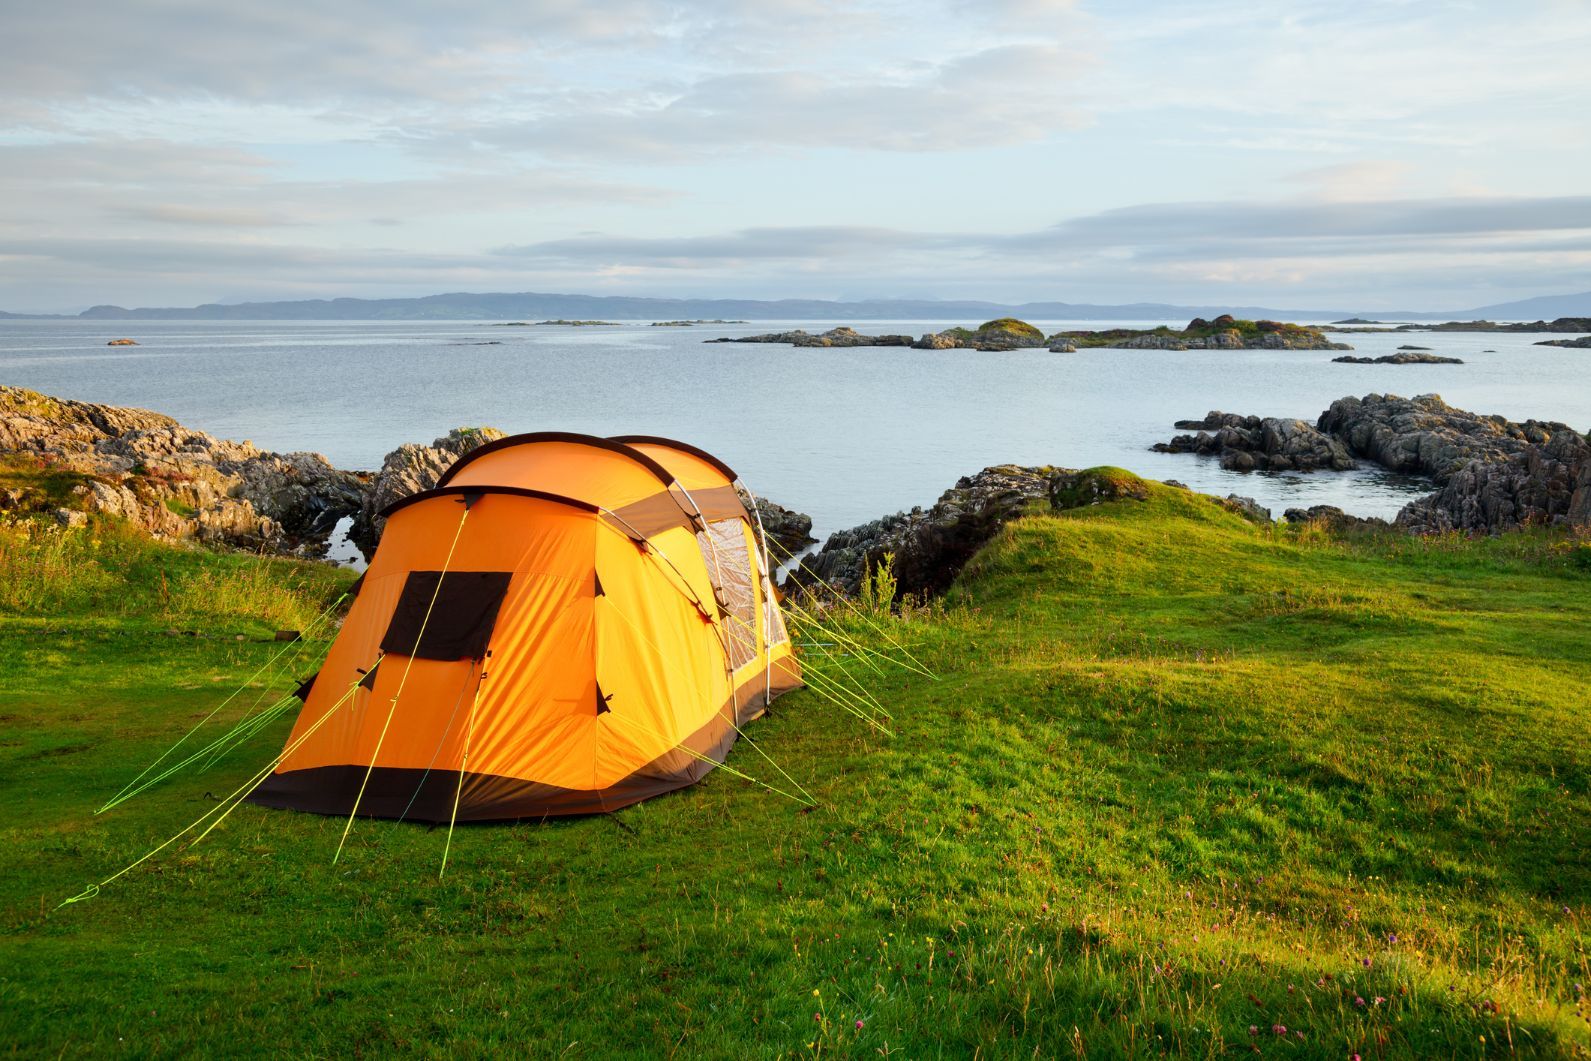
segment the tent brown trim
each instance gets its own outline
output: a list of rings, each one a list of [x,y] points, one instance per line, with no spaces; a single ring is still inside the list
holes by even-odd
[[[447,486],[456,475],[477,459],[491,453],[515,447],[545,442],[557,442],[584,445],[621,454],[645,468],[666,487],[674,482],[674,476],[656,460],[628,446],[601,437],[569,432],[548,431],[517,434],[492,441],[461,456],[445,471],[438,481],[438,487]]]
[[[729,466],[717,457],[698,447],[676,440],[659,436],[643,435],[610,436],[609,440],[623,444],[645,443],[672,448],[699,458],[717,469],[732,483],[740,478]]]
[[[440,486],[401,498],[380,511],[378,515],[384,519],[409,506],[440,496],[458,496],[494,494],[501,494],[533,498],[567,505],[586,512],[594,513],[600,511],[599,507],[590,503],[558,494],[526,488],[488,485],[471,486]]]
[[[727,703],[711,721],[677,745],[687,752],[672,750],[617,782],[600,790],[575,790],[525,779],[465,771],[461,787],[459,771],[385,767],[368,770],[360,765],[325,766],[272,775],[246,798],[257,805],[329,815],[349,815],[357,798],[359,816],[437,823],[449,822],[457,798],[459,822],[494,822],[606,813],[696,783],[727,756],[738,735],[738,727],[764,714],[768,701],[802,684],[781,667],[775,667],[773,685],[765,690],[763,676],[741,684],[737,722],[729,721],[734,705]]]
[[[696,530],[694,508],[689,508],[671,492],[660,492],[642,500],[618,508],[610,514],[616,525],[627,532],[649,536],[674,527],[683,527]],[[689,497],[700,510],[702,518],[709,522],[729,518],[747,518],[747,511],[733,487],[719,487],[690,492]]]

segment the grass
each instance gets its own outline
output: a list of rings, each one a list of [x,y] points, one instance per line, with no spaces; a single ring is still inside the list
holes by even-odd
[[[253,640],[289,620],[303,624],[340,586],[332,570],[100,537],[127,551],[51,605],[6,604],[0,617],[0,792],[9,865],[0,882],[0,1040],[21,1054],[522,1054],[576,1057],[1009,1057],[1262,1054],[1287,1057],[1586,1056],[1591,786],[1585,691],[1591,575],[1575,558],[1584,543],[1542,531],[1489,540],[1336,539],[1320,529],[1259,528],[1198,495],[1152,485],[1132,499],[1012,523],[934,607],[795,632],[831,680],[847,667],[891,711],[893,738],[868,727],[811,688],[782,699],[750,735],[821,802],[810,811],[725,774],[609,818],[470,828],[455,835],[447,879],[437,880],[442,833],[420,826],[360,821],[338,866],[329,861],[343,822],[244,806],[200,846],[169,850],[87,902],[55,910],[59,900],[134,859],[209,808],[281,745],[285,721],[209,773],[178,779],[99,819],[91,811],[276,649]],[[847,636],[881,645],[900,639],[940,680],[819,653]],[[221,637],[160,637],[175,615]],[[767,764],[742,745],[733,765],[761,778]]]

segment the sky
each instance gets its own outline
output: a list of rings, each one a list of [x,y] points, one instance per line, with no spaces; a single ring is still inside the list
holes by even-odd
[[[1591,2],[1584,0],[858,0],[337,0],[54,0],[8,6],[0,39],[0,309],[38,311],[312,297],[398,297],[452,291],[530,291],[699,297],[960,298],[1442,310],[1591,288]]]

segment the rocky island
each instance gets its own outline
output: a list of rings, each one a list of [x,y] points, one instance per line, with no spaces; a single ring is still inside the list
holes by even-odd
[[[1408,323],[1387,327],[1357,328],[1335,326],[1353,323],[1376,323],[1380,322],[1342,321],[1330,326],[1332,331],[1350,333],[1449,332],[1559,333],[1591,332],[1591,317],[1561,317],[1552,321],[1538,320],[1533,322],[1453,321],[1441,323]]]
[[[1208,321],[1197,317],[1181,330],[1163,326],[1153,328],[1062,331],[1047,336],[1034,325],[1010,317],[991,320],[974,329],[954,328],[916,338],[901,334],[867,335],[848,327],[838,327],[816,335],[803,330],[704,340],[711,343],[766,343],[808,347],[909,347],[917,349],[968,349],[987,351],[1046,348],[1053,352],[1074,352],[1081,348],[1159,349],[1163,350],[1236,349],[1347,350],[1353,347],[1328,340],[1320,328],[1266,320],[1252,321],[1222,315]]]
[[[1341,356],[1331,359],[1335,363],[1368,364],[1464,364],[1462,359],[1437,355],[1431,353],[1412,350],[1401,350],[1393,354],[1376,357]]]
[[[1591,334],[1574,339],[1550,340],[1539,342],[1533,345],[1550,346],[1566,348],[1586,349],[1591,348]]]

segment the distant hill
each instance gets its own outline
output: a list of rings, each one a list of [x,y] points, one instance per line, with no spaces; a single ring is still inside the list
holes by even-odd
[[[870,300],[849,302],[816,300],[682,299],[530,293],[454,293],[416,298],[376,300],[350,299],[205,305],[193,308],[127,308],[99,305],[80,314],[84,319],[335,320],[370,320],[527,319],[556,318],[632,320],[723,318],[785,320],[990,319],[1003,316],[1043,319],[1179,319],[1227,312],[1247,316],[1320,316],[1319,311],[1274,310],[1258,307],[1196,306],[1144,303],[1117,306],[1055,302],[1011,304],[966,300]]]
[[[1540,296],[1523,300],[1485,306],[1463,311],[1461,315],[1452,319],[1473,319],[1477,317],[1485,319],[1524,320],[1551,320],[1564,317],[1591,317],[1591,291],[1577,294]]]
[[[96,306],[77,315],[81,319],[122,320],[510,320],[543,318],[646,320],[721,318],[775,320],[983,320],[1006,316],[1042,320],[1184,320],[1230,313],[1238,317],[1290,320],[1332,320],[1361,315],[1379,320],[1530,319],[1591,315],[1591,292],[1540,297],[1502,304],[1442,312],[1389,312],[1347,308],[1285,309],[1224,304],[1183,305],[1144,302],[1121,305],[1078,304],[1055,301],[1008,304],[971,300],[880,299],[856,301],[651,298],[527,292],[523,293],[450,293],[415,298],[306,300],[131,309],[110,305]],[[0,318],[53,318],[58,315],[0,313]]]

